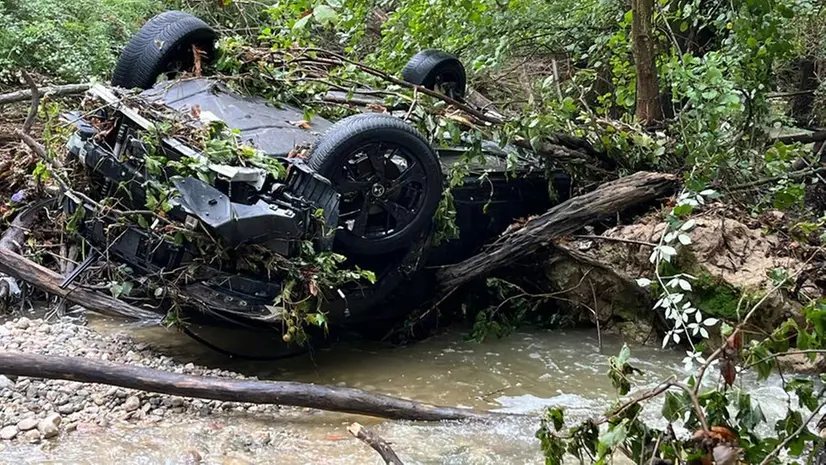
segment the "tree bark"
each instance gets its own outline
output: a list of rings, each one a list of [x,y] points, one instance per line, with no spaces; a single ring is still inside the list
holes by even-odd
[[[632,45],[636,71],[636,116],[639,121],[651,123],[661,119],[662,114],[658,99],[659,91],[659,86],[655,60],[652,29],[652,23],[654,0],[632,0],[632,9],[633,15],[631,31],[632,39]]]
[[[353,423],[348,428],[348,432],[355,437],[367,444],[377,452],[381,457],[385,461],[386,465],[404,465],[389,444],[377,434],[372,431],[365,428],[358,423]]]
[[[335,387],[293,382],[238,380],[186,375],[137,366],[126,365],[77,357],[63,357],[7,352],[0,352],[0,374],[66,380],[88,383],[96,383],[158,393],[223,401],[293,406],[403,420],[422,421],[463,420],[491,420],[513,416],[497,413],[432,405],[351,388]]]
[[[475,279],[485,277],[492,271],[526,257],[550,243],[552,239],[571,234],[585,225],[604,217],[614,215],[630,207],[673,194],[678,184],[676,176],[663,173],[640,172],[603,185],[591,192],[571,199],[558,205],[542,215],[529,221],[519,229],[506,233],[484,251],[462,262],[437,270],[436,275],[441,291],[447,291]]]

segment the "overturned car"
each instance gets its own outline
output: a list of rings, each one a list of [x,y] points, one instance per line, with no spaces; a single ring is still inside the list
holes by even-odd
[[[567,176],[555,176],[549,190],[547,173],[530,154],[511,155],[518,150],[488,142],[463,172],[464,182],[450,190],[459,237],[436,244],[436,217],[453,166],[462,159],[468,147],[436,147],[400,114],[367,111],[333,122],[290,105],[279,105],[232,90],[218,77],[172,75],[172,71],[193,66],[193,46],[208,58],[214,51],[215,32],[200,20],[183,12],[168,12],[151,19],[128,43],[113,74],[112,87],[97,85],[89,93],[100,104],[94,112],[76,112],[65,116],[77,127],[67,146],[75,161],[82,165],[90,180],[82,195],[65,195],[64,208],[95,253],[127,265],[138,276],[166,276],[185,305],[202,311],[189,313],[236,323],[279,323],[285,314],[273,310],[284,298],[289,273],[280,260],[300,259],[308,251],[333,252],[347,258],[341,267],[371,271],[376,279],[331,283],[324,289],[311,289],[327,322],[337,325],[401,316],[426,300],[432,277],[428,268],[462,260],[479,249],[483,243],[504,231],[515,219],[544,211],[551,205],[551,188],[563,199],[570,187]],[[466,77],[460,63],[450,55],[431,50],[415,55],[403,72],[406,81],[462,99]],[[205,154],[204,148],[158,128],[168,122],[152,115],[165,115],[186,131],[226,127],[233,139],[255,150],[243,163],[231,163]],[[187,233],[200,231],[220,244],[220,249],[202,246]],[[160,194],[152,187],[160,184],[175,187]],[[252,256],[265,265],[247,266]],[[134,97],[126,89],[143,90]]]

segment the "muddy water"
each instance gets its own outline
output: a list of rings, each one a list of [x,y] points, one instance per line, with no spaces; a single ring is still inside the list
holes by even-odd
[[[616,354],[623,343],[617,338],[605,337],[600,355],[594,331],[525,331],[480,344],[464,340],[460,331],[450,332],[410,346],[399,348],[344,343],[312,354],[275,362],[230,361],[183,336],[158,328],[123,327],[106,321],[94,321],[91,325],[101,331],[127,330],[137,339],[182,361],[225,368],[266,379],[291,380],[355,387],[439,404],[524,413],[539,412],[548,405],[564,407],[569,418],[583,418],[601,412],[615,397],[607,376],[607,354]],[[347,435],[345,426],[355,420],[368,425],[392,443],[406,464],[515,464],[542,463],[535,434],[536,418],[519,418],[492,425],[457,423],[425,424],[383,421],[350,415],[287,409],[282,417],[266,418],[229,413],[151,427],[111,427],[95,433],[74,432],[55,443],[39,446],[13,446],[0,451],[0,463],[155,464],[186,463],[182,456],[196,449],[206,463],[227,464],[259,463],[286,464],[365,464],[382,463],[373,451]],[[640,390],[651,387],[670,374],[683,378],[680,353],[632,346],[633,363],[646,373],[638,378]],[[770,380],[756,395],[771,423],[784,412],[786,399],[776,380]],[[222,339],[222,344],[247,353],[267,352],[260,342],[241,333]],[[649,417],[653,423],[658,406],[650,407]]]

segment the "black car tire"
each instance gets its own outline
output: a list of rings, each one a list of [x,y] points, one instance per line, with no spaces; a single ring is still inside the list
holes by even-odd
[[[420,85],[435,91],[443,83],[448,83],[445,94],[450,97],[460,99],[465,96],[467,81],[465,68],[455,56],[439,50],[429,49],[420,52],[413,56],[402,70],[402,76],[404,80],[413,84]]]
[[[351,230],[342,226],[336,233],[336,241],[342,252],[363,255],[378,255],[410,246],[430,226],[439,204],[443,189],[443,177],[437,155],[424,137],[414,127],[391,115],[368,113],[347,117],[333,125],[314,146],[308,161],[310,167],[330,180],[334,188],[342,194],[339,225],[343,226],[346,222],[344,207],[347,190],[343,184],[342,173],[349,169],[355,169],[353,164],[345,166],[361,154],[361,164],[365,159],[375,168],[374,162],[364,147],[386,146],[391,154],[385,155],[383,151],[379,159],[384,160],[381,181],[361,181],[362,187],[351,188],[350,193],[365,200],[354,203],[363,205],[351,213],[359,212],[359,218],[369,204],[371,210],[378,205],[394,222],[399,220],[387,205],[395,207],[396,212],[402,212],[407,219],[405,224],[397,230],[388,232],[383,237],[368,237],[365,225],[365,235],[356,234],[355,219]],[[399,209],[398,197],[394,199],[381,197],[406,192],[409,186],[415,186],[416,208]],[[394,179],[390,179],[387,170],[395,156],[400,150],[408,159],[404,170],[399,172]],[[386,187],[380,196],[376,196],[375,187],[380,184]],[[408,171],[412,172],[402,181],[403,177]],[[398,182],[397,187],[392,187],[394,182]],[[378,199],[371,204],[370,199]],[[378,176],[378,170],[372,176]]]
[[[153,86],[161,75],[169,71],[170,65],[180,60],[191,65],[194,61],[191,46],[196,45],[210,57],[214,54],[214,42],[219,36],[208,24],[191,14],[179,11],[167,11],[152,18],[131,38],[120,55],[113,73],[112,85],[127,88],[147,89]]]

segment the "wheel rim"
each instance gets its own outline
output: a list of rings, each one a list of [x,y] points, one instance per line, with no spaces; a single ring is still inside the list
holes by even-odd
[[[332,181],[341,195],[339,210],[340,226],[352,236],[365,240],[377,240],[389,238],[406,229],[417,217],[421,211],[424,202],[427,177],[420,161],[407,149],[399,145],[385,142],[370,142],[352,151],[333,172]]]

